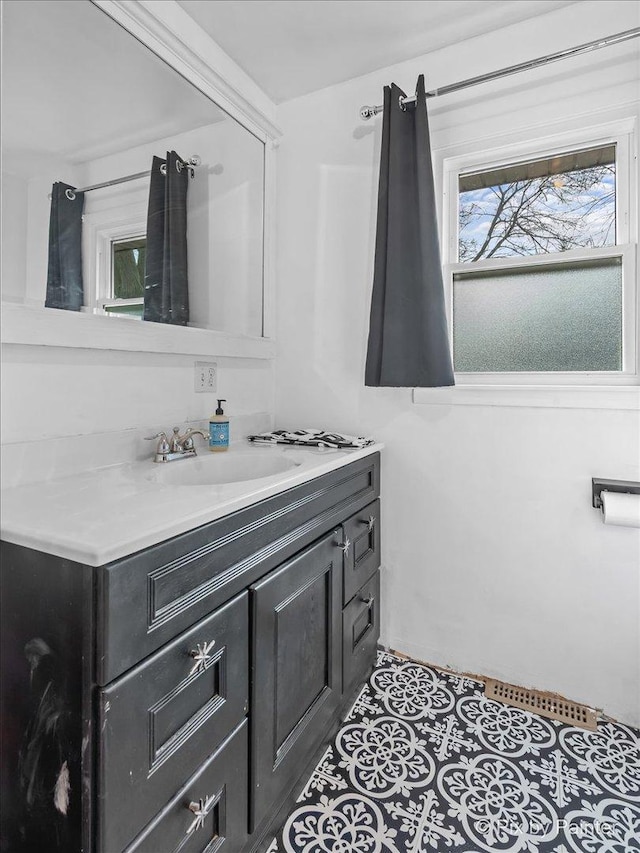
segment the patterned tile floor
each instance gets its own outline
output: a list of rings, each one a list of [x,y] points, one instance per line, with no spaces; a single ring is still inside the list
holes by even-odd
[[[640,853],[640,733],[620,724],[600,722],[596,733],[562,724],[484,698],[483,683],[449,674],[381,652],[377,665],[332,744],[324,754],[298,800],[298,804],[269,849],[271,853],[410,853],[503,851],[537,853]]]

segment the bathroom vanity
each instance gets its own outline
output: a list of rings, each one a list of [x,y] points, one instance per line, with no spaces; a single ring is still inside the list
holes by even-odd
[[[244,499],[236,486],[187,489],[149,483],[139,490],[123,487],[110,525],[117,553],[128,548],[117,530],[136,501],[159,523],[144,535],[156,542],[104,562],[107,548],[83,555],[55,534],[55,508],[48,520],[53,553],[12,529],[10,516],[2,544],[3,850],[103,853],[209,853],[262,851],[372,667],[379,630],[380,562],[379,445],[366,450],[311,456],[308,451],[290,451],[308,461],[283,474],[264,478]],[[210,521],[196,524],[189,506],[213,493]],[[47,501],[69,502],[69,483],[48,488]],[[75,486],[78,515],[88,514],[92,496]],[[95,535],[107,541],[105,522]]]

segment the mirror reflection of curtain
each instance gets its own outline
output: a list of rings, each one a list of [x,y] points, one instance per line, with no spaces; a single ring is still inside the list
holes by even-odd
[[[82,219],[84,204],[84,193],[76,192],[72,186],[61,182],[55,182],[52,186],[49,231],[48,268],[45,307],[79,311],[83,305],[82,246]]]
[[[151,172],[147,226],[146,264],[144,295],[144,320],[187,326],[189,318],[187,255],[187,196],[189,169],[184,167],[182,159],[173,151],[167,153],[166,161],[154,155]]]

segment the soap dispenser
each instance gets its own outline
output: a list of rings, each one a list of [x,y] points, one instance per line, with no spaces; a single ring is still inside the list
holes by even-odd
[[[215,414],[210,417],[209,422],[209,450],[213,452],[226,451],[229,446],[229,418],[225,415],[221,404],[227,400],[222,399],[218,399]]]

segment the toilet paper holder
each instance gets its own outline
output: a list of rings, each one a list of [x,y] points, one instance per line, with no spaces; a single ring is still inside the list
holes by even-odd
[[[640,495],[640,482],[596,478],[592,478],[592,506],[598,510],[603,508],[601,493],[603,491]]]

